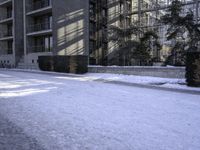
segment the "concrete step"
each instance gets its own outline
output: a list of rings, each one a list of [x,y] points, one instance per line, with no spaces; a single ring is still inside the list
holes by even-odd
[[[24,60],[20,60],[19,63],[24,63]]]
[[[20,62],[19,61],[18,66],[21,65],[26,65],[24,63]]]
[[[19,61],[19,63],[24,63],[24,56],[22,56]]]
[[[18,64],[17,68],[20,69],[30,69],[39,70],[39,66],[36,64],[28,64],[22,63],[18,63]]]

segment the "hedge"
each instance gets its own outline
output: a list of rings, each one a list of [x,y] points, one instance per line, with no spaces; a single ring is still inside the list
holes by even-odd
[[[186,63],[186,81],[188,86],[196,87],[200,87],[200,52],[187,52]]]
[[[58,72],[71,73],[82,74],[88,72],[88,57],[86,56],[81,55],[69,56],[61,56],[55,55],[57,56],[39,56],[38,60],[39,66],[39,68],[44,71],[53,71]]]

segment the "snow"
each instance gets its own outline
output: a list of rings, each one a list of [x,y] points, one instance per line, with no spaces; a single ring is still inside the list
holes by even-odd
[[[61,73],[49,72],[45,72],[46,74],[55,74],[59,76],[60,75],[59,79],[60,78],[65,79],[88,81],[118,81],[126,83],[131,83],[145,85],[163,88],[161,87],[178,90],[197,91],[197,92],[200,91],[200,88],[190,87],[189,88],[186,84],[186,80],[185,79],[171,78],[164,78],[158,77],[144,76],[128,75],[118,74],[100,73],[88,73],[84,75],[80,75]],[[38,70],[28,70],[28,72],[43,73],[45,73],[43,72]],[[18,71],[25,71],[26,73],[26,70],[13,69],[11,70]],[[61,76],[62,74],[62,78]],[[74,78],[71,78],[72,77]]]
[[[128,83],[133,83],[145,85],[150,85],[158,87],[164,87],[174,89],[180,89],[192,91],[200,91],[200,88],[190,87],[187,86],[186,83],[185,79],[171,78],[162,78],[158,77],[142,76],[129,75],[115,74],[97,73],[89,73],[85,76],[87,76],[87,78],[93,78],[93,80],[102,79],[110,81],[120,81]]]
[[[190,87],[186,86],[186,84],[185,79],[167,78],[154,77],[146,76],[125,75],[119,74],[98,73],[87,73],[86,75],[82,76],[78,76],[73,78],[73,80],[92,81],[113,81],[118,81],[126,83],[134,83],[144,85],[150,85],[156,87],[162,87],[174,89],[179,89],[193,91],[200,91],[200,88]],[[72,77],[59,77],[57,78],[64,79],[69,79]]]
[[[88,74],[83,76],[69,77],[57,74],[53,75],[0,70],[0,114],[24,130],[27,135],[36,139],[43,148],[50,150],[79,150],[105,150],[103,149],[115,150],[181,150],[185,149],[200,150],[200,106],[199,95],[186,94],[145,88],[122,86],[111,84],[106,84],[102,82],[95,82],[95,79],[104,78],[111,80],[113,79],[113,75],[100,75]],[[116,75],[114,79],[134,82],[152,83],[144,77],[130,77],[132,78]],[[170,83],[183,82],[179,80],[170,80]]]

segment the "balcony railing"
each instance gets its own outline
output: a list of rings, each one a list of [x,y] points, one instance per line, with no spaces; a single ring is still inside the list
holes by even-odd
[[[32,11],[44,8],[50,6],[51,6],[51,1],[49,0],[39,0],[41,1],[31,3],[29,9],[29,11]]]
[[[107,25],[107,21],[108,21],[107,17],[102,17],[100,21],[101,24],[103,25]]]
[[[0,0],[0,4],[4,4],[12,2],[12,0]]]
[[[48,30],[49,30],[53,27],[52,26],[50,22],[45,22],[43,23],[30,25],[28,28],[28,33],[35,32],[43,31]]]
[[[101,7],[106,8],[107,8],[108,4],[107,0],[103,0],[102,2],[101,0]]]
[[[6,50],[7,54],[12,54],[13,53],[13,49],[11,48],[7,48]]]
[[[31,46],[28,48],[29,52],[33,53],[44,52],[51,52],[52,51],[52,47],[46,47],[43,45],[39,45],[41,46]]]
[[[1,32],[0,34],[0,38],[5,38],[13,36],[12,32]]]
[[[8,19],[11,19],[12,17],[12,13],[8,13],[7,15],[1,16],[0,17],[0,21]]]
[[[90,2],[95,3],[96,3],[96,0],[90,0]]]

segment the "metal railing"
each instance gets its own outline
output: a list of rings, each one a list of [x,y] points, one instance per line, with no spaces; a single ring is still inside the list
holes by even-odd
[[[41,31],[48,30],[52,29],[52,26],[50,22],[43,22],[45,23],[35,24],[29,25],[28,29],[28,33]]]
[[[0,38],[4,38],[13,36],[12,32],[1,32],[0,34]]]
[[[0,21],[8,19],[11,19],[12,17],[12,12],[10,13],[5,14],[7,15],[0,16]]]
[[[108,7],[108,3],[107,0],[102,0],[101,3],[101,7],[107,8]]]
[[[100,19],[100,23],[103,25],[107,25],[108,19],[107,17],[103,17]]]
[[[31,46],[28,48],[29,52],[35,53],[42,52],[51,52],[52,51],[52,47],[48,47],[48,48],[44,46],[46,45],[40,45],[38,46]]]
[[[13,0],[0,0],[0,4],[7,2],[8,3],[12,1]]]
[[[7,48],[6,50],[7,54],[12,54],[13,53],[13,49],[11,48]]]
[[[44,8],[50,6],[51,6],[51,0],[39,0],[41,1],[31,3],[29,6],[29,11],[32,11]]]

